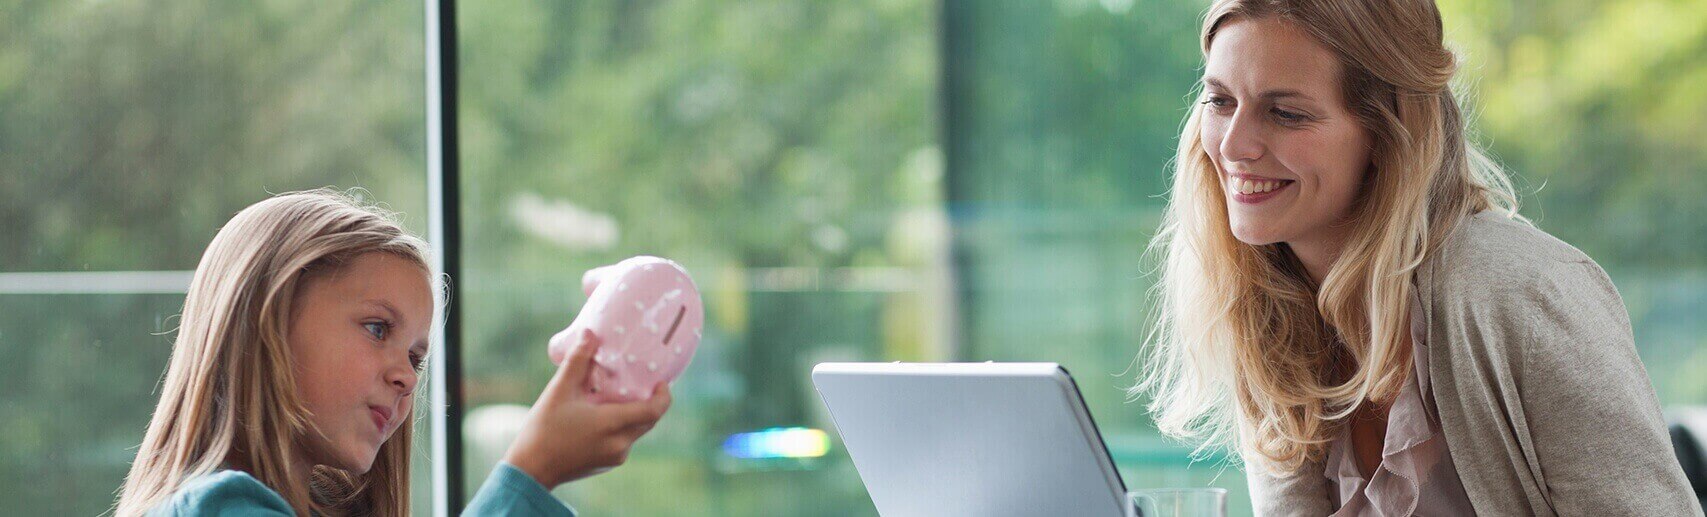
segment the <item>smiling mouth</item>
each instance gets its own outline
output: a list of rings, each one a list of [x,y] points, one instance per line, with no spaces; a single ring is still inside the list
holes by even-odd
[[[1227,189],[1231,192],[1246,195],[1254,195],[1268,193],[1284,187],[1295,182],[1291,180],[1254,180],[1243,178],[1231,177],[1227,182]]]

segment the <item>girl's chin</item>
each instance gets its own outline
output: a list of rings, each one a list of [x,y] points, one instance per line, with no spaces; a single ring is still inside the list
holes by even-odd
[[[333,467],[353,475],[361,475],[366,473],[371,469],[374,462],[370,460],[370,461],[363,463],[351,463],[344,466],[335,466]]]
[[[336,463],[328,463],[324,465],[330,467],[355,475],[363,474],[369,471],[372,467],[376,460],[377,454],[377,450],[363,450],[359,451],[353,451],[353,454],[343,458],[339,458]]]

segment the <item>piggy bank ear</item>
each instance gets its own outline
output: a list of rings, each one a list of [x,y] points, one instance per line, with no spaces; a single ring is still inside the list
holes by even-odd
[[[607,277],[613,266],[604,266],[592,269],[584,273],[582,280],[584,294],[590,297],[603,280]]]

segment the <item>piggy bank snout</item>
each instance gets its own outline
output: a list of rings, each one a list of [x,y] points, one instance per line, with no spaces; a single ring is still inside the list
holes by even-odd
[[[548,342],[548,354],[552,364],[563,365],[579,342],[578,336],[582,330],[581,326],[573,325],[554,335]]]

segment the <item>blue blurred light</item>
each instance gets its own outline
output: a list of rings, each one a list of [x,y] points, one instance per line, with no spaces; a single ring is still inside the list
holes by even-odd
[[[799,427],[771,428],[753,432],[732,434],[722,443],[722,450],[729,456],[744,459],[794,458],[812,458],[821,457],[828,453],[829,441],[827,434],[821,430]]]

